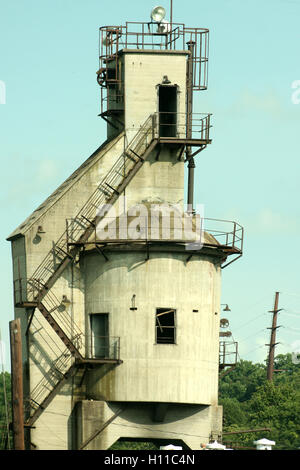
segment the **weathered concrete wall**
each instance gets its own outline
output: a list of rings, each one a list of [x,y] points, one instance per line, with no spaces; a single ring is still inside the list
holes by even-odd
[[[111,401],[124,401],[217,404],[218,382],[218,361],[219,319],[220,289],[220,268],[207,257],[196,257],[186,263],[188,254],[164,253],[152,253],[149,260],[145,262],[145,253],[130,253],[109,253],[109,261],[105,262],[99,254],[86,254],[84,262],[86,297],[86,319],[88,328],[88,317],[94,313],[109,313],[109,335],[121,338],[121,359],[125,362],[102,377],[103,373],[101,369],[89,373],[88,391],[89,398],[100,399]],[[155,316],[156,308],[168,308],[176,309],[176,344],[155,344]],[[137,311],[131,311],[131,298],[135,294]]]
[[[187,53],[178,51],[140,51],[129,51],[124,53],[125,81],[125,126],[127,137],[129,142],[137,129],[143,124],[150,114],[158,112],[158,85],[162,84],[164,76],[167,76],[172,85],[178,85],[177,106],[179,126],[185,123],[186,101],[186,75]]]
[[[23,279],[30,278],[50,250],[52,246],[66,230],[66,219],[74,217],[86,202],[99,183],[123,151],[125,139],[121,136],[114,141],[108,143],[79,174],[74,175],[74,181],[52,201],[45,202],[49,210],[42,209],[32,215],[33,225],[29,228],[24,236],[12,240],[12,249],[14,279],[18,279],[20,274]],[[35,389],[42,379],[45,383],[45,391],[48,383],[50,389],[53,381],[51,377],[51,366],[57,358],[63,359],[67,348],[36,308],[30,331],[29,338],[23,337],[23,346],[25,405],[27,410],[28,406],[27,397],[35,393]],[[38,448],[44,449],[59,448],[68,448],[68,426],[65,425],[72,410],[72,385],[72,381],[66,391],[57,395],[51,405],[35,423],[35,428],[32,432],[32,440]],[[65,306],[66,311],[61,311],[61,315],[69,316],[84,333],[85,327],[84,294],[84,286],[82,276],[78,265],[73,265],[67,268],[51,290],[60,303],[64,294],[70,300],[70,304]],[[23,335],[25,333],[31,312],[25,309],[15,308],[15,316],[21,318]],[[50,409],[64,409],[63,415],[53,413]],[[40,225],[45,233],[37,234],[37,230]],[[52,438],[48,439],[50,428],[52,432]],[[26,373],[29,369],[30,375]],[[43,393],[40,398],[45,397]]]
[[[122,409],[124,411],[83,449],[88,450],[106,450],[121,437],[128,438],[161,439],[167,439],[171,442],[178,439],[183,440],[190,449],[199,450],[201,443],[207,444],[212,434],[215,438],[221,433],[222,421],[222,407],[216,406],[182,405],[169,405],[166,410],[164,422],[153,422],[154,408],[153,404],[129,404],[125,407],[123,403],[109,404],[102,401],[83,401],[78,404],[76,416],[78,433],[77,448],[85,442],[111,418]]]
[[[184,199],[184,161],[178,161],[178,151],[162,146],[158,162],[156,156],[157,149],[153,151],[147,160],[143,165],[133,180],[129,184],[124,193],[127,201],[128,208],[140,203],[145,203],[153,201],[159,201],[174,205],[178,204],[183,211]]]

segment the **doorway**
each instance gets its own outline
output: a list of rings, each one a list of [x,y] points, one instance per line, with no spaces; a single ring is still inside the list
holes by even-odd
[[[177,85],[160,85],[158,90],[159,100],[159,133],[160,137],[177,137]]]
[[[91,314],[90,317],[91,342],[91,354],[93,358],[109,358],[109,320],[108,313],[101,313],[99,314]]]

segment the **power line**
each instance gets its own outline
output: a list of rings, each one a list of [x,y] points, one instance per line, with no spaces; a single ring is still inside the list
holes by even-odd
[[[242,325],[241,325],[237,328],[235,328],[235,332],[240,329],[252,322],[261,317],[265,315],[265,313],[263,313],[251,319]]]
[[[260,330],[254,333],[253,333],[247,337],[240,340],[239,339],[239,343],[242,342],[243,342],[250,338],[255,336],[259,333],[265,330],[266,329],[260,329]]]
[[[266,298],[265,294],[262,298],[253,304],[246,306],[246,310],[244,310],[244,312],[247,311],[255,309],[253,308],[260,304],[266,299]],[[261,316],[265,315],[265,313],[262,313],[256,317],[252,319],[251,319],[245,323],[242,324],[236,328],[235,327],[235,331],[236,331],[241,328],[242,328],[249,323],[253,321]]]
[[[283,310],[283,313],[289,316],[292,316],[297,318],[300,319],[300,313],[297,312],[291,313],[285,310]]]
[[[166,430],[161,429],[151,428],[143,426],[139,426],[129,425],[121,423],[110,423],[110,425],[119,426],[123,427],[149,431],[153,432],[154,431],[159,433],[172,434],[180,436],[186,436],[193,437],[206,438],[209,436],[200,435],[196,434],[192,434],[180,432],[172,431],[165,429]],[[38,427],[40,428],[38,429],[48,429],[51,433],[53,429],[49,426],[47,426],[44,422],[43,425]],[[54,413],[60,416],[65,416],[63,417],[70,416],[61,413]],[[92,419],[88,419],[85,421],[90,421],[94,422],[96,420]],[[59,437],[56,432],[56,437],[57,437],[61,440],[63,440],[60,436]],[[54,427],[57,428],[57,422]]]
[[[251,350],[252,351],[248,351],[247,354],[249,354],[255,351],[264,347],[265,347],[265,345],[261,345],[257,347],[256,348]]]

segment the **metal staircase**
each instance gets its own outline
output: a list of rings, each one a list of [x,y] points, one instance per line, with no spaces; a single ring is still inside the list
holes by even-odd
[[[156,115],[150,115],[127,147],[115,163],[74,219],[72,230],[72,241],[76,241],[80,244],[69,250],[69,230],[65,231],[49,252],[29,280],[17,279],[14,283],[14,290],[15,306],[32,309],[32,313],[27,330],[29,329],[36,307],[59,337],[66,348],[65,352],[51,363],[50,368],[42,379],[34,388],[28,401],[29,407],[27,411],[28,419],[25,426],[31,426],[46,408],[68,379],[76,374],[79,368],[84,368],[86,364],[95,363],[113,363],[118,364],[122,362],[119,357],[96,360],[85,358],[84,336],[69,314],[65,310],[61,312],[61,303],[51,289],[64,270],[73,262],[81,249],[82,242],[87,241],[97,225],[105,215],[101,211],[101,207],[115,202],[138,171],[157,144],[156,131]]]
[[[104,216],[100,210],[103,205],[114,203],[141,167],[158,142],[155,136],[155,126],[156,115],[150,115],[131,142],[104,178],[86,203],[75,217],[76,225],[73,229],[72,234],[72,239],[81,243],[88,240],[95,227]],[[27,297],[29,301],[41,300],[47,292],[54,284],[64,270],[76,257],[81,248],[75,246],[69,250],[68,239],[68,233],[67,229],[53,246],[45,258],[33,274],[29,281],[38,281],[41,287],[37,298]]]
[[[34,388],[31,392],[30,397],[25,406],[26,413],[28,417],[25,423],[26,427],[31,427],[39,417],[70,378],[75,376],[78,371],[78,366],[76,363],[72,363],[71,353],[67,350],[53,362],[50,368],[39,383]]]

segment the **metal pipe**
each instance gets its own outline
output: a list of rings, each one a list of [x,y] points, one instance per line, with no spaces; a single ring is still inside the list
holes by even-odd
[[[231,435],[236,434],[249,433],[265,431],[269,431],[270,433],[271,429],[266,427],[264,428],[250,429],[246,430],[232,431],[228,432],[224,432],[221,434],[226,435]]]
[[[187,139],[191,139],[192,135],[192,124],[193,102],[193,69],[194,51],[195,41],[190,41],[187,43],[189,52],[190,52],[187,64],[187,105],[186,128],[186,135]],[[194,176],[195,164],[194,159],[191,155],[191,148],[189,145],[186,149],[186,158],[189,162],[188,167],[188,193],[187,197],[188,211],[192,213],[194,209]]]

